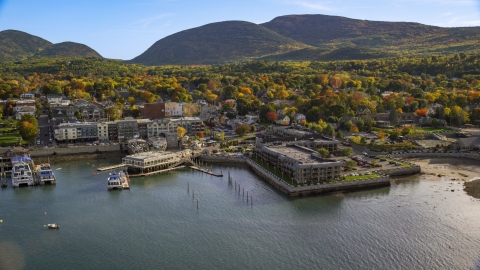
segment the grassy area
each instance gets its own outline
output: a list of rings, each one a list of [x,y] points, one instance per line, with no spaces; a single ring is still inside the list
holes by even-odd
[[[11,146],[18,145],[20,142],[20,135],[17,133],[5,133],[2,135],[0,135],[0,146]],[[22,140],[21,139],[21,143],[22,145],[27,144],[27,142]]]
[[[378,158],[384,159],[389,162],[394,162],[399,164],[404,167],[408,167],[406,168],[410,167],[410,164],[405,163],[397,160],[395,160],[381,156],[378,156]]]
[[[366,179],[379,178],[380,176],[376,174],[373,174],[369,175],[353,176],[346,176],[345,179],[347,181],[352,181]]]
[[[441,132],[445,132],[452,131],[451,129],[443,128],[427,127],[422,127],[421,129],[425,131],[425,132],[436,133]]]

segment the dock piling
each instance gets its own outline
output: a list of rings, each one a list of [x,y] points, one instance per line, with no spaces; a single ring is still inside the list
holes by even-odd
[[[247,192],[247,197],[246,195],[247,199],[247,204],[249,200],[248,197],[249,197],[248,194],[248,189]]]
[[[196,204],[197,210],[199,207],[199,201],[197,197]]]
[[[187,193],[189,193],[189,182],[187,182]]]
[[[194,189],[192,187],[192,198],[194,198]]]

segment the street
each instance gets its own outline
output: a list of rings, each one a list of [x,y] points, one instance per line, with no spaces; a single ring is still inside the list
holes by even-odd
[[[51,129],[49,122],[48,124],[49,119],[47,115],[40,115],[38,119],[39,134],[40,142],[41,145],[47,145],[51,142],[49,141],[51,137],[50,135]]]

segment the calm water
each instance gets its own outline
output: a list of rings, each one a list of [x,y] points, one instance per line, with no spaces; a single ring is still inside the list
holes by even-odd
[[[95,168],[87,167],[85,161],[80,164],[56,164],[57,186],[7,188],[0,192],[0,256],[0,269],[416,269],[477,269],[480,264],[480,201],[469,198],[458,183],[441,179],[433,181],[417,176],[397,182],[389,188],[338,195],[291,199],[277,192],[261,181],[250,170],[240,167],[222,167],[224,175],[229,169],[233,178],[254,196],[253,206],[227,182],[227,177],[217,178],[187,169],[157,176],[132,179],[131,191],[106,191],[107,172],[92,177]],[[48,223],[57,223],[62,227],[58,230],[48,230],[43,226]],[[187,190],[187,181],[195,191],[195,201]],[[199,198],[199,210],[195,209]]]

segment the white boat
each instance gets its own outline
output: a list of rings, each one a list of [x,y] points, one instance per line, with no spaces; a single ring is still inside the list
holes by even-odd
[[[37,165],[36,172],[37,178],[40,185],[51,184],[56,184],[56,179],[51,167],[50,168],[50,164],[46,163],[38,166]]]
[[[110,173],[109,177],[108,178],[108,190],[123,189],[123,183],[128,180],[124,172],[120,172],[118,173]]]
[[[12,172],[12,186],[14,187],[18,187],[22,185],[27,185],[29,186],[34,185],[34,179],[31,168],[28,164],[24,162],[20,162],[13,165]]]
[[[61,227],[56,224],[49,224],[46,226],[50,229],[58,229]]]

